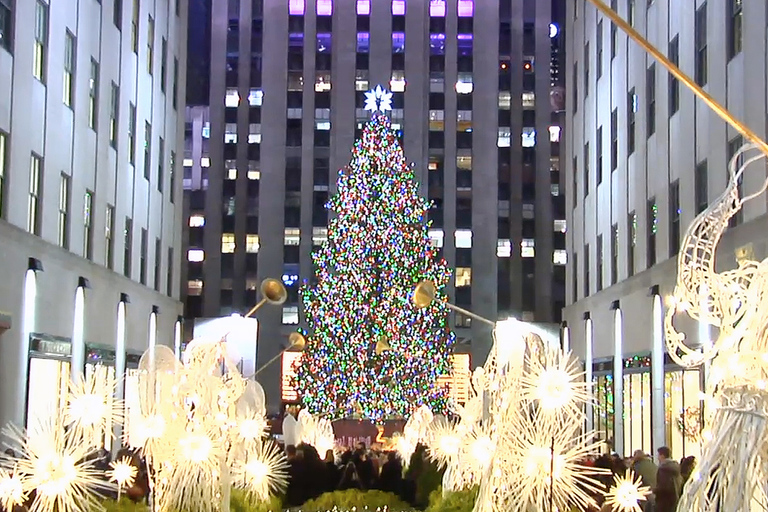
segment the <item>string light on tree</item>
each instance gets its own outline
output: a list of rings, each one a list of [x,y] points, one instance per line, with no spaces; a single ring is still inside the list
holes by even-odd
[[[429,279],[435,283],[440,297],[451,276],[447,264],[433,255],[426,218],[429,203],[419,196],[417,182],[387,117],[377,111],[389,110],[391,93],[378,87],[367,94],[367,109],[375,111],[354,147],[350,164],[339,172],[338,192],[327,205],[336,215],[329,225],[327,242],[313,254],[318,284],[303,287],[301,292],[309,329],[304,355],[298,363],[294,385],[311,413],[333,418],[358,417],[379,421],[389,417],[407,417],[419,406],[426,405],[438,413],[446,408],[445,390],[436,385],[438,377],[450,372],[450,358],[455,338],[447,323],[447,312],[437,304],[421,309],[405,300],[419,281]]]

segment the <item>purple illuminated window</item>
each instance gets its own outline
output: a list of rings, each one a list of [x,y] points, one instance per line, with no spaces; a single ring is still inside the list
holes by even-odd
[[[328,16],[332,15],[332,0],[317,0],[316,9],[316,14],[319,16]]]
[[[303,49],[304,37],[303,33],[289,33],[289,49]]]
[[[370,0],[357,0],[356,7],[357,15],[370,15]]]
[[[445,55],[445,34],[430,34],[430,55]]]
[[[457,45],[458,55],[463,56],[472,56],[473,38],[472,34],[457,34]]]
[[[406,4],[405,0],[392,0],[392,15],[405,15],[406,8]]]
[[[289,15],[304,15],[305,11],[305,0],[289,0]]]
[[[331,51],[331,42],[332,38],[330,33],[318,33],[316,37],[317,49],[316,47],[317,52],[324,52],[326,53]]]
[[[430,0],[430,17],[445,17],[446,13],[446,5],[445,0]]]
[[[405,50],[405,33],[401,32],[393,32],[392,35],[392,53],[403,53]]]
[[[473,0],[458,0],[457,9],[459,17],[472,17],[473,15],[474,5]]]
[[[357,32],[357,44],[356,53],[369,53],[369,32]]]

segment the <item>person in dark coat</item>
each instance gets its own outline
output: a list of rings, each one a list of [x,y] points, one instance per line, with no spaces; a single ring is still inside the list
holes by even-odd
[[[364,449],[358,449],[353,456],[352,460],[355,466],[357,474],[359,478],[364,490],[374,488],[376,479],[376,475],[374,473],[374,466],[366,450]]]
[[[355,466],[353,462],[349,462],[345,467],[337,489],[341,491],[352,489],[364,490],[364,487],[358,474]]]
[[[326,490],[326,464],[321,460],[317,451],[313,446],[303,443],[296,448],[303,454],[303,479],[305,490],[304,501],[316,498]]]
[[[288,472],[289,480],[285,498],[285,504],[289,507],[297,507],[304,503],[306,495],[306,487],[304,479],[305,475],[304,467],[303,454],[293,445],[289,445],[285,447],[288,461]]]
[[[335,457],[333,449],[327,450],[324,462],[325,466],[325,492],[331,492],[336,490],[341,478],[340,471],[335,462]]]
[[[389,452],[387,455],[387,461],[383,464],[379,478],[379,487],[382,491],[400,494],[402,489],[402,466],[396,452]]]
[[[676,511],[682,488],[682,478],[679,464],[675,461],[671,459],[671,453],[668,447],[662,447],[657,450],[659,464],[654,492],[656,500],[656,512],[674,512]]]

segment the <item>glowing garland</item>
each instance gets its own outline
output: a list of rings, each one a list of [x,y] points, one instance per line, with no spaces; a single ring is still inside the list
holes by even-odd
[[[404,300],[419,280],[432,279],[440,293],[451,277],[445,260],[437,260],[432,253],[425,216],[430,204],[419,196],[417,182],[386,116],[375,113],[354,148],[350,165],[339,172],[338,192],[326,206],[337,215],[329,224],[327,242],[313,254],[318,284],[302,287],[301,294],[310,329],[304,356],[298,365],[294,384],[309,412],[333,418],[358,417],[379,421],[389,417],[407,416],[420,405],[428,405],[434,411],[445,410],[445,390],[436,387],[437,378],[450,372],[450,356],[455,338],[448,325],[446,310],[436,304],[421,310]]]

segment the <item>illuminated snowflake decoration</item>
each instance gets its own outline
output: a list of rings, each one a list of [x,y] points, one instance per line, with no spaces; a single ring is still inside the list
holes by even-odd
[[[642,481],[640,477],[634,474],[631,470],[627,470],[624,476],[614,475],[614,484],[606,495],[606,503],[610,505],[612,510],[618,512],[642,512],[641,501],[645,501],[651,493],[650,488],[642,485]]]
[[[278,494],[287,490],[288,480],[288,463],[279,446],[270,442],[265,442],[255,446],[245,457],[234,464],[232,472],[233,484],[261,500],[267,500],[271,494]]]
[[[23,504],[27,498],[27,494],[24,490],[24,484],[19,475],[15,472],[6,472],[0,468],[0,505],[3,509],[12,510],[15,506]]]
[[[365,103],[364,107],[366,111],[375,112],[379,111],[383,113],[392,110],[392,92],[385,90],[378,84],[376,88],[365,93]]]
[[[115,482],[118,486],[118,488],[129,487],[133,486],[137,473],[137,468],[133,465],[131,459],[124,457],[121,459],[110,463],[110,469],[109,474],[111,482]]]

